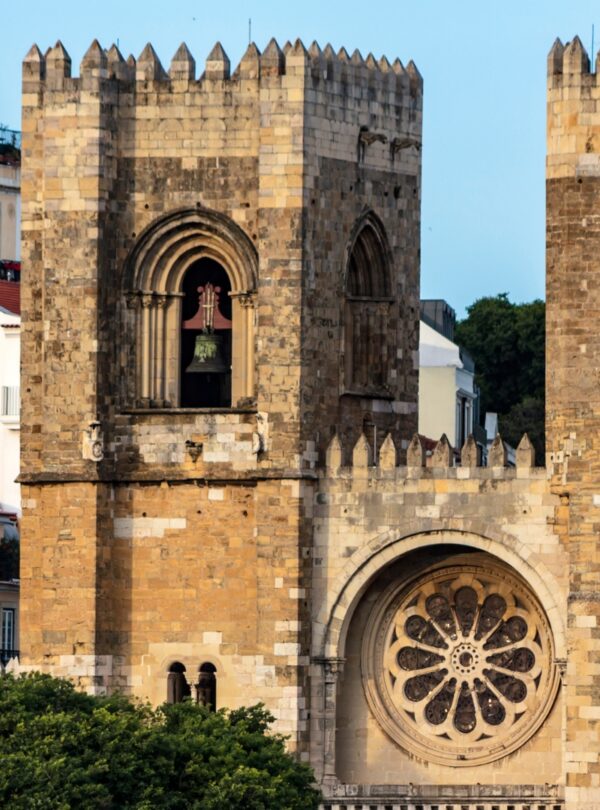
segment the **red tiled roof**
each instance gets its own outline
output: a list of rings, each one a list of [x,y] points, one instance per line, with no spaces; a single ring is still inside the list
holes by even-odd
[[[20,315],[20,283],[13,281],[0,280],[0,306],[15,314]]]

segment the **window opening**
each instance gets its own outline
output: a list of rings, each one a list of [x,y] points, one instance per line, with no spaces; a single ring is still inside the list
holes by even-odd
[[[203,663],[199,668],[198,677],[198,681],[195,686],[196,692],[196,700],[198,704],[206,707],[211,711],[216,711],[216,667],[210,663]]]
[[[388,342],[388,335],[390,328],[391,302],[388,256],[383,233],[368,223],[358,232],[349,257],[346,281],[345,339],[345,387],[347,391],[376,396],[389,394],[388,381],[390,360]]]
[[[14,650],[15,632],[15,608],[2,608],[2,621],[1,634],[2,650]]]
[[[203,258],[193,264],[185,274],[182,285],[181,364],[181,407],[231,407],[232,326],[231,286],[228,275],[221,265],[211,259]]]
[[[179,662],[174,662],[169,668],[167,679],[167,703],[173,704],[182,702],[186,698],[191,696],[191,689],[188,683],[185,675],[186,669],[184,665]]]

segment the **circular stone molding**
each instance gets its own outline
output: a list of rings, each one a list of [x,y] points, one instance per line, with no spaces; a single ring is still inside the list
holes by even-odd
[[[379,724],[394,741],[423,760],[455,766],[468,766],[492,762],[519,748],[534,734],[549,713],[558,688],[558,670],[554,663],[552,636],[546,616],[536,597],[516,573],[498,563],[456,565],[433,569],[409,583],[390,587],[379,600],[368,621],[362,647],[362,677],[367,700]]]

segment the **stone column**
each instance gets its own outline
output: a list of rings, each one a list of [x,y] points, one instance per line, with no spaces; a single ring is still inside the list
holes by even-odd
[[[254,339],[255,293],[245,292],[232,292],[230,296],[232,300],[232,366],[231,399],[232,407],[236,407],[240,400],[255,399],[254,362]]]
[[[321,658],[314,661],[322,666],[323,697],[321,725],[323,757],[323,773],[322,780],[323,784],[332,786],[337,783],[336,766],[336,730],[337,696],[338,679],[343,670],[345,658]]]
[[[132,387],[129,377],[126,392],[128,406],[132,404],[137,405],[141,389],[141,333],[140,298],[138,292],[128,292],[126,298],[126,302],[127,308],[130,312],[129,319],[130,335],[133,342],[133,360],[135,373]],[[128,368],[131,369],[131,364],[128,362]],[[121,351],[123,355],[123,346]]]
[[[164,366],[165,344],[165,328],[167,295],[160,293],[155,296],[154,303],[155,314],[154,315],[154,376],[153,394],[154,404],[158,407],[163,407],[165,400],[165,385]]]
[[[139,393],[140,403],[142,407],[148,407],[150,401],[151,387],[152,326],[151,317],[152,295],[150,292],[143,292],[140,297],[141,309],[140,362],[140,384]]]

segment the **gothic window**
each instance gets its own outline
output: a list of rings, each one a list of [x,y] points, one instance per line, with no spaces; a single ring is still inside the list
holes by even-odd
[[[534,733],[552,706],[558,683],[549,625],[542,608],[526,585],[502,566],[463,565],[437,569],[405,587],[392,588],[371,616],[363,649],[363,676],[367,698],[379,722],[394,740],[422,758],[455,766],[480,764],[508,754]]]
[[[346,272],[344,339],[345,392],[376,396],[389,395],[389,379],[390,365],[393,359],[390,355],[388,334],[392,302],[390,272],[390,255],[383,227],[373,214],[368,214],[358,223],[350,248]]]
[[[182,702],[183,699],[191,696],[191,690],[185,675],[186,669],[182,663],[178,662],[173,662],[169,668],[167,678],[167,703],[173,704]]]
[[[198,704],[207,707],[212,711],[216,711],[217,705],[216,694],[217,682],[215,665],[205,662],[199,667],[198,676],[198,681],[196,685],[196,699]]]
[[[153,223],[141,234],[127,259],[125,273],[125,308],[121,361],[130,373],[123,376],[122,393],[124,402],[138,408],[209,407],[234,407],[251,404],[255,399],[254,362],[254,311],[258,258],[253,244],[240,227],[221,214],[204,209],[174,211]]]

